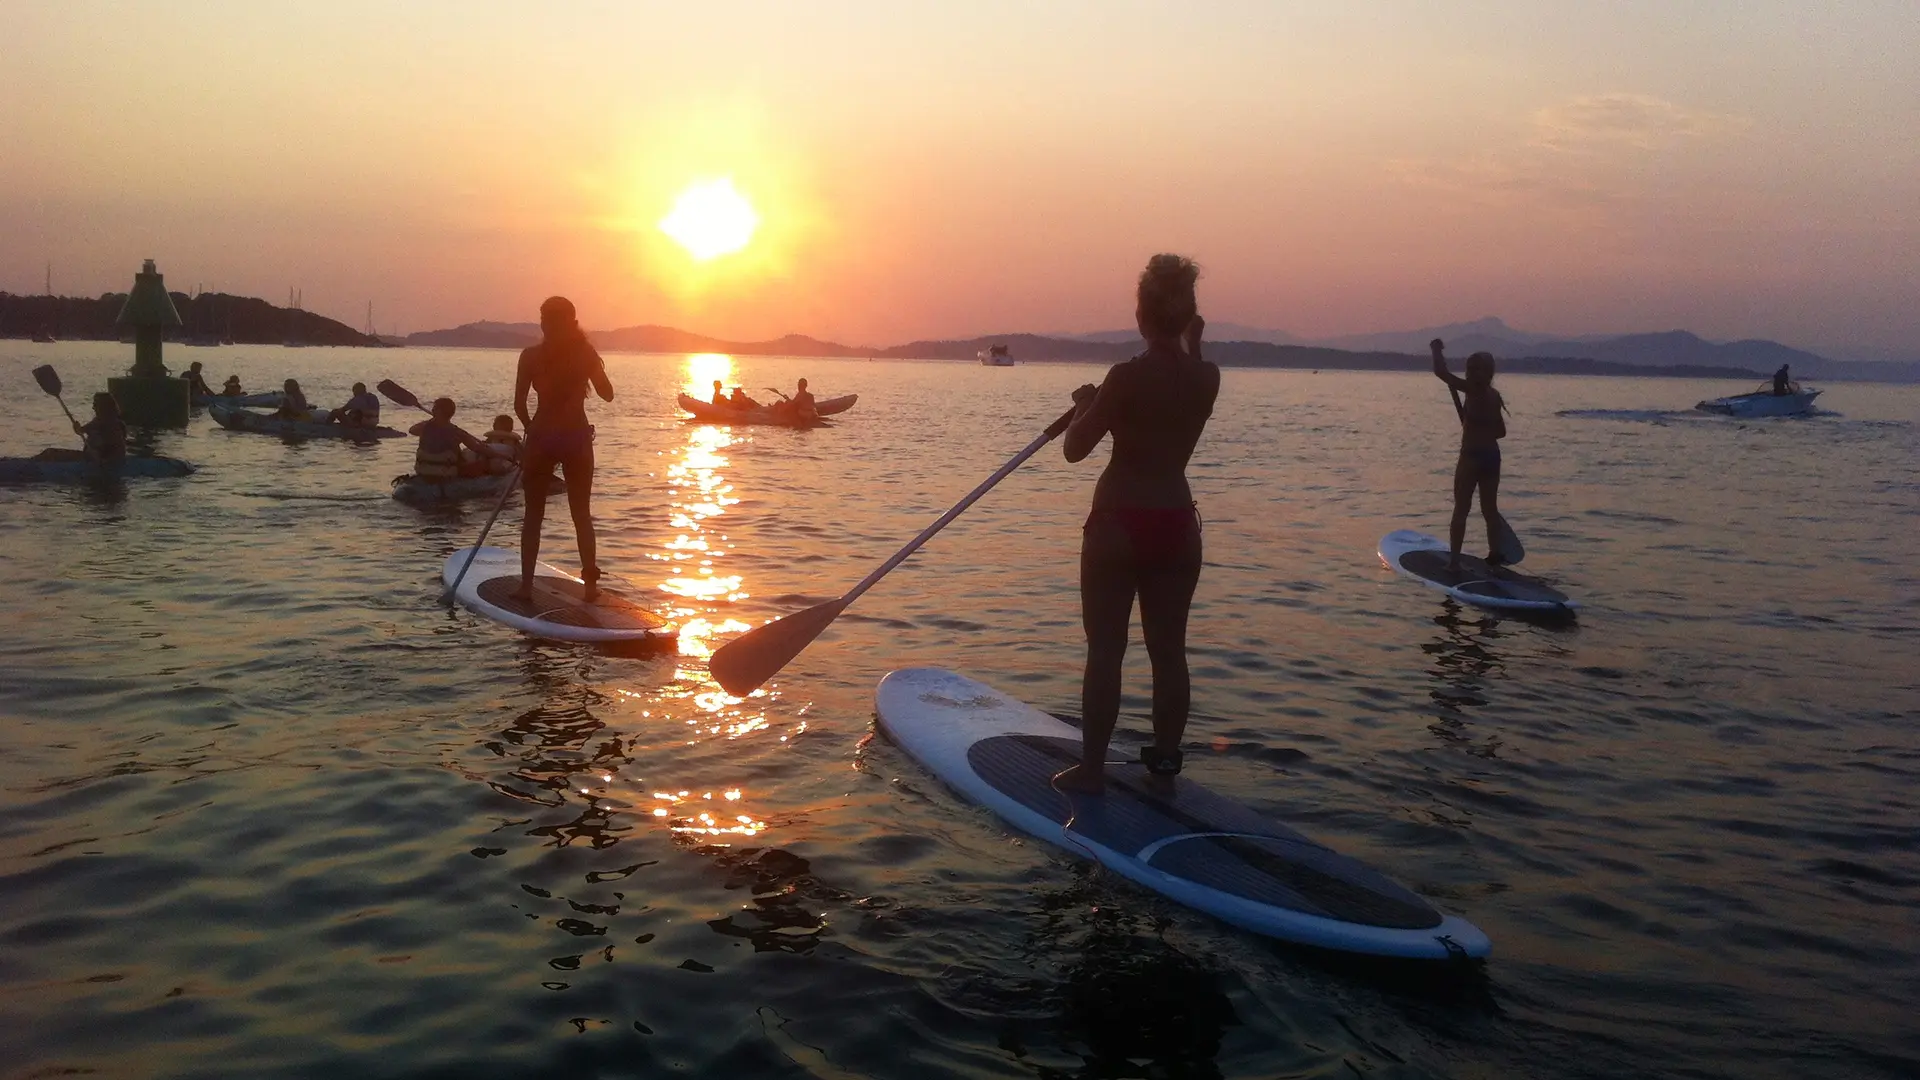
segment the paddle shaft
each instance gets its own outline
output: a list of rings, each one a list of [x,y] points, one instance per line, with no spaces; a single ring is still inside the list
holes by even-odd
[[[443,605],[450,604],[465,576],[475,560],[478,551],[513,492],[521,473],[521,465],[516,463],[507,483],[491,515],[454,580],[447,588],[440,599]]]
[[[1069,426],[1076,410],[1070,408],[1041,434],[901,549],[848,591],[840,600],[841,605],[850,604],[911,555],[942,529]]]

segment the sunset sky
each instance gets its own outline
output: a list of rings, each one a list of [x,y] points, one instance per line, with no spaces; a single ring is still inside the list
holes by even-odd
[[[1190,253],[1204,265],[1202,309],[1211,318],[1317,336],[1409,327],[1496,314],[1523,328],[1579,334],[1686,328],[1717,338],[1760,336],[1844,354],[1920,355],[1920,20],[1913,2],[1293,2],[1266,0],[793,3],[128,3],[17,0],[0,11],[0,288],[37,293],[50,260],[58,293],[124,291],[142,258],[155,257],[173,289],[214,288],[280,300],[296,285],[310,308],[358,326],[371,299],[382,331],[431,329],[484,318],[531,320],[543,296],[569,294],[592,328],[655,322],[737,339],[796,332],[866,345],[1004,331],[1096,330],[1131,324],[1130,280],[1153,251]],[[701,262],[658,227],[688,186],[725,180],[756,216],[746,246]]]

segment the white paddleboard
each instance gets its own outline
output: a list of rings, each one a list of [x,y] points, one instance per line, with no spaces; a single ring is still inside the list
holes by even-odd
[[[1462,553],[1458,572],[1445,569],[1450,555],[1447,544],[1430,535],[1411,530],[1396,530],[1381,538],[1377,552],[1385,566],[1448,594],[1461,602],[1495,610],[1522,611],[1540,614],[1569,614],[1579,605],[1569,597],[1538,579],[1501,566],[1492,566],[1477,557]]]
[[[1147,789],[1145,768],[1137,763],[1108,763],[1108,791],[1099,797],[1065,793],[1051,786],[1051,777],[1079,760],[1080,731],[975,680],[938,668],[894,670],[880,683],[876,696],[880,726],[897,745],[963,796],[992,810],[1015,828],[1087,858],[1175,900],[1255,933],[1323,948],[1383,956],[1429,959],[1485,956],[1491,948],[1487,935],[1459,916],[1445,915],[1419,896],[1383,875],[1181,775],[1168,796]]]
[[[592,604],[581,599],[583,580],[543,562],[536,562],[532,603],[516,600],[509,596],[520,584],[520,557],[516,551],[487,546],[456,550],[443,566],[443,583],[451,587],[471,551],[475,556],[455,594],[457,601],[474,612],[534,636],[553,640],[588,643],[627,643],[669,639],[675,636],[668,620],[604,586]]]

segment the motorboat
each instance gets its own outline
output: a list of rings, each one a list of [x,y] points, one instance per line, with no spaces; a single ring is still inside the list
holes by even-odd
[[[1813,400],[1823,391],[1816,389],[1804,389],[1797,383],[1788,383],[1785,393],[1776,393],[1771,382],[1752,392],[1698,402],[1695,408],[1700,411],[1742,418],[1753,418],[1803,415],[1812,411]]]
[[[1015,365],[1015,361],[1011,356],[1007,345],[995,344],[987,350],[977,352],[977,358],[981,364],[987,366],[1006,367]]]

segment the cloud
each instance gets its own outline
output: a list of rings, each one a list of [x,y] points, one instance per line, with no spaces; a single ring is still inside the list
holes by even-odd
[[[1684,141],[1729,135],[1748,126],[1744,118],[1689,108],[1648,95],[1621,92],[1584,96],[1537,110],[1532,117],[1535,133],[1530,145],[1561,151],[1597,152],[1606,150],[1655,151]]]
[[[1665,169],[1649,171],[1648,165],[1684,153],[1698,154],[1715,150],[1750,125],[1744,118],[1690,108],[1644,94],[1615,92],[1578,97],[1534,110],[1523,119],[1513,139],[1453,158],[1388,161],[1386,170],[1404,184],[1434,191],[1446,198],[1506,206],[1525,203],[1600,223],[1608,207],[1671,197],[1673,176]]]

